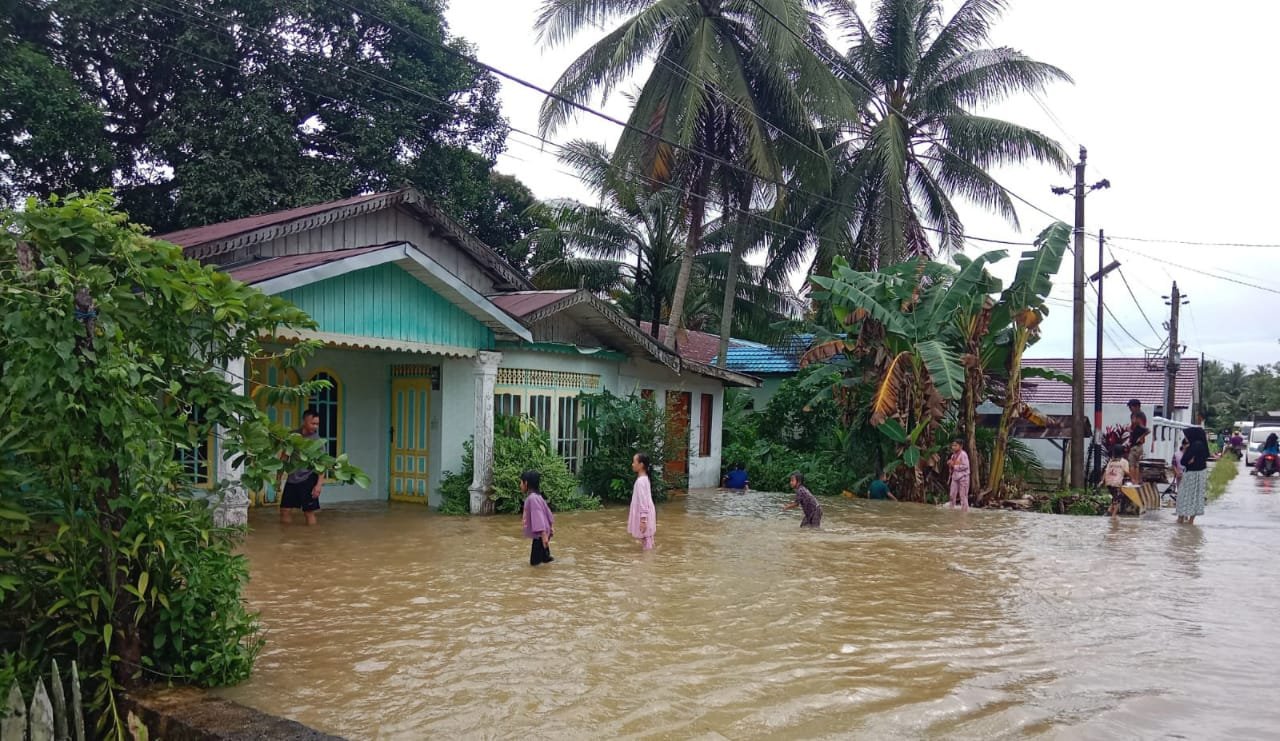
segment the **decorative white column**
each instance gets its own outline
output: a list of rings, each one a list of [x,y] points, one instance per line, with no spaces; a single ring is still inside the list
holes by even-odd
[[[489,494],[492,487],[493,472],[494,406],[494,391],[498,366],[502,358],[502,352],[479,351],[475,361],[475,422],[473,444],[474,471],[470,492],[470,513],[475,514],[486,514],[490,512]]]
[[[220,442],[226,439],[228,432],[226,428],[219,426],[217,430],[215,449],[215,461],[210,463],[214,467],[217,499],[214,503],[213,523],[219,527],[237,527],[247,525],[249,501],[248,494],[242,482],[243,466],[234,465],[226,459]],[[235,394],[245,395],[245,379],[247,375],[247,364],[242,357],[228,363],[223,371]]]

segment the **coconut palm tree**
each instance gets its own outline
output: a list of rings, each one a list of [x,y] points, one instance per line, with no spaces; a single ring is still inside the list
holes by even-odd
[[[543,43],[554,46],[567,42],[584,29],[617,25],[571,64],[555,84],[543,106],[540,125],[545,136],[564,124],[598,93],[607,94],[622,82],[644,75],[615,154],[618,165],[655,185],[672,185],[685,192],[689,229],[670,311],[668,336],[674,337],[683,320],[685,299],[717,179],[717,170],[746,172],[775,189],[767,202],[782,203],[784,192],[778,188],[789,166],[779,141],[784,138],[813,154],[799,169],[825,173],[825,160],[814,127],[819,119],[853,115],[853,104],[833,70],[813,50],[826,44],[819,16],[811,11],[834,3],[829,0],[544,0],[537,27]]]
[[[532,215],[541,225],[524,240],[534,263],[532,281],[541,289],[582,288],[609,295],[637,322],[650,320],[652,333],[657,338],[662,318],[670,309],[683,260],[687,230],[683,194],[671,188],[653,190],[614,167],[610,150],[598,143],[576,140],[564,146],[559,160],[572,168],[600,197],[595,205],[571,200],[548,201],[534,206]],[[765,266],[738,266],[736,271],[747,278],[732,290],[727,287],[733,265],[741,257],[734,252],[735,221],[711,222],[708,237],[700,243],[686,291],[687,324],[694,329],[711,329],[724,318],[717,297],[731,294],[736,324],[753,338],[767,337],[770,327],[787,316],[790,300],[785,291],[785,274]]]
[[[1021,93],[1037,94],[1054,81],[1071,81],[1066,72],[1006,47],[986,47],[990,27],[1005,8],[1005,0],[965,0],[948,20],[944,20],[941,0],[876,0],[869,25],[851,8],[844,16],[853,44],[838,64],[841,74],[869,97],[861,114],[852,124],[852,136],[840,141],[833,150],[837,170],[833,178],[832,197],[814,206],[821,213],[811,218],[831,237],[847,236],[850,262],[868,270],[911,257],[953,252],[963,248],[964,226],[953,200],[960,197],[999,214],[1015,227],[1019,223],[1012,198],[988,172],[996,166],[1034,161],[1066,169],[1070,160],[1059,144],[1040,132],[974,111]]]

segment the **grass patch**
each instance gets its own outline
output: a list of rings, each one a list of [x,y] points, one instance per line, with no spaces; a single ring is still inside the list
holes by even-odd
[[[1208,478],[1207,495],[1207,500],[1215,500],[1224,494],[1230,482],[1238,475],[1239,465],[1234,458],[1226,457],[1214,464]]]

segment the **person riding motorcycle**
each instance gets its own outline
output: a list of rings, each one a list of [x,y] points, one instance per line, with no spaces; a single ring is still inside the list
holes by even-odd
[[[1269,476],[1275,472],[1275,458],[1271,458],[1271,463],[1267,462],[1267,456],[1280,456],[1280,440],[1275,433],[1271,433],[1267,438],[1265,443],[1262,443],[1262,449],[1258,451],[1258,460],[1253,462],[1253,470]]]
[[[1244,449],[1244,441],[1238,430],[1234,431],[1229,441],[1229,447],[1231,452],[1236,455],[1237,458],[1241,457]]]

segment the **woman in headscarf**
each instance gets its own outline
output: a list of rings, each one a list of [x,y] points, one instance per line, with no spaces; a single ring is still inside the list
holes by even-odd
[[[1187,446],[1180,460],[1184,471],[1177,495],[1176,510],[1178,523],[1194,523],[1196,517],[1204,513],[1208,477],[1207,464],[1210,454],[1204,428],[1191,427],[1184,430]]]

